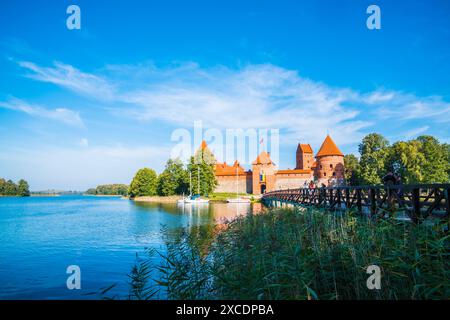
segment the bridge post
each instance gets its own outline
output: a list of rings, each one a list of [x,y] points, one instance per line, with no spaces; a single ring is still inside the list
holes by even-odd
[[[340,189],[336,189],[337,203],[337,205],[340,209],[341,207],[341,191]]]
[[[323,193],[324,189],[321,188],[319,191],[319,198],[318,202],[319,206],[322,206],[323,198]]]
[[[329,192],[329,200],[328,206],[329,208],[334,200],[333,197],[333,189],[330,189]]]
[[[419,219],[421,214],[420,209],[420,188],[415,188],[413,189],[412,190],[412,215],[410,218],[416,223]]]
[[[371,214],[372,216],[376,215],[377,211],[376,194],[375,188],[370,188],[370,196],[371,208],[370,206]]]
[[[346,200],[345,199],[346,205],[346,209],[349,209],[351,205],[350,202],[350,191],[347,187],[345,190],[345,194]]]
[[[444,190],[445,205],[446,215],[447,213],[448,226],[450,229],[450,188],[448,185]]]
[[[362,204],[361,193],[361,189],[356,189],[357,201],[357,208],[359,213],[362,214]]]

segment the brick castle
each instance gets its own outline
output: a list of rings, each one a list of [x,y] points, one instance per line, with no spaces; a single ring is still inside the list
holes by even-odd
[[[273,163],[268,152],[264,151],[260,153],[252,164],[252,169],[247,171],[236,160],[233,165],[215,162],[215,175],[218,182],[215,192],[234,192],[254,194],[256,195],[275,190],[300,188],[313,181],[320,185],[331,185],[342,184],[344,181],[344,156],[332,139],[328,134],[315,157],[310,144],[298,144],[296,155],[296,169],[278,170],[275,163]],[[201,149],[207,148],[206,142],[202,141]]]

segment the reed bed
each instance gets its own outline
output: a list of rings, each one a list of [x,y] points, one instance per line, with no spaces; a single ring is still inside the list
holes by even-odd
[[[138,292],[139,298],[153,298],[157,296],[172,299],[377,299],[387,300],[408,299],[446,299],[450,298],[449,237],[442,223],[413,224],[409,222],[392,219],[383,219],[376,221],[347,212],[343,214],[331,213],[315,209],[304,210],[288,209],[275,209],[262,214],[245,216],[215,227],[200,227],[166,232],[167,251],[159,254],[163,261],[153,268],[159,280],[154,281],[148,276],[137,282],[143,292],[152,292],[151,296],[143,296]],[[378,265],[381,270],[381,289],[369,290],[366,283],[369,276],[366,272],[369,265]],[[148,270],[148,265],[143,269]]]

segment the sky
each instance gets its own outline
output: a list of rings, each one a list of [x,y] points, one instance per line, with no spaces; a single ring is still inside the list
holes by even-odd
[[[295,151],[298,143],[310,143],[316,153],[328,132],[344,153],[357,153],[360,141],[367,133],[378,132],[392,142],[411,139],[423,134],[433,135],[443,142],[450,142],[450,1],[427,0],[407,1],[350,0],[334,1],[237,1],[233,0],[199,1],[166,1],[2,0],[0,6],[0,177],[13,180],[26,179],[32,190],[58,189],[81,190],[105,183],[129,183],[138,168],[150,167],[160,172],[177,142],[171,138],[176,129],[193,130],[194,121],[201,121],[204,129],[279,129],[279,168],[295,168]],[[68,5],[77,4],[81,10],[81,30],[69,30],[66,25]],[[377,4],[381,11],[381,30],[368,30],[366,7]]]

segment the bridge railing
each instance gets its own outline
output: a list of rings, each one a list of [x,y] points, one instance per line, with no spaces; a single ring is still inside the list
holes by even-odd
[[[304,188],[272,191],[264,194],[262,198],[263,202],[269,205],[277,201],[284,203],[321,207],[332,210],[354,209],[361,213],[366,213],[370,215],[375,215],[390,212],[397,212],[401,211],[405,212],[412,221],[416,222],[430,216],[449,219],[450,215],[450,184],[422,184],[418,185],[386,185],[364,186],[348,186],[313,188]]]

